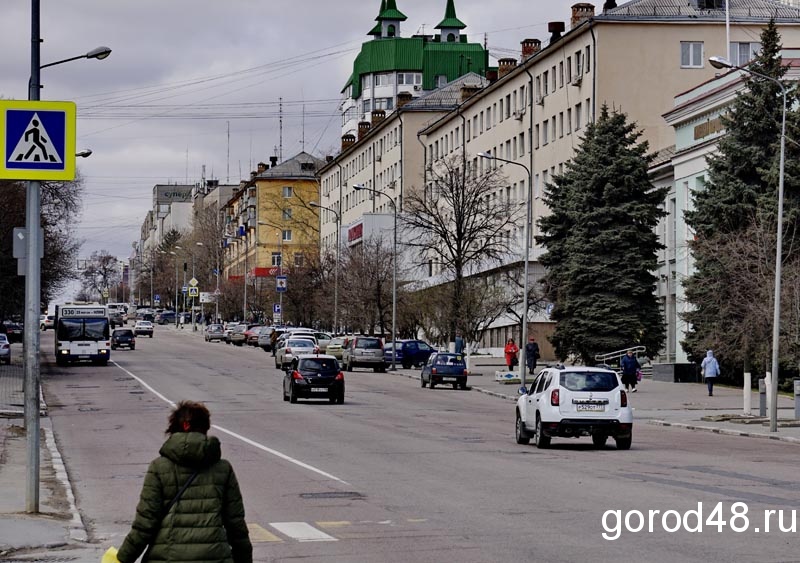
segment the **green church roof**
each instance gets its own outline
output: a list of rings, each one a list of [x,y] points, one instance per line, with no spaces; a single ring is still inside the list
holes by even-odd
[[[396,2],[395,0],[386,0],[385,10],[384,8],[376,19],[379,21],[388,20],[395,20],[404,21],[408,18],[404,14],[397,9]]]
[[[376,36],[381,36],[382,32],[380,20],[373,28],[367,35]],[[375,21],[379,20],[381,14],[386,10],[386,0],[382,0],[378,16]]]
[[[434,29],[450,28],[463,29],[467,27],[466,25],[457,18],[454,4],[454,0],[448,0],[446,8],[445,18]]]

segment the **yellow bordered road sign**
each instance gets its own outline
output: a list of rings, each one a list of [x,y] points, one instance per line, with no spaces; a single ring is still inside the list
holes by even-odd
[[[0,100],[0,179],[69,181],[75,179],[76,115],[76,104],[71,102]]]

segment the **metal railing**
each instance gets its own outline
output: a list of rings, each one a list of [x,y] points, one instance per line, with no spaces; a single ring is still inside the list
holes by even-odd
[[[602,364],[611,365],[619,365],[620,360],[628,351],[632,351],[636,355],[637,359],[646,352],[646,346],[635,346],[632,347],[602,354],[595,355],[595,360]],[[610,359],[613,362],[609,362]]]

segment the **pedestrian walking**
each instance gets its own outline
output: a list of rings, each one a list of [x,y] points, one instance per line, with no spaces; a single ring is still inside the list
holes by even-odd
[[[458,354],[463,354],[464,348],[464,341],[463,337],[460,332],[457,332],[455,338],[455,353]]]
[[[708,392],[708,396],[713,396],[713,386],[715,378],[720,374],[720,368],[717,360],[714,356],[712,350],[707,350],[706,355],[701,364],[701,372],[707,384]]]
[[[237,479],[231,464],[221,457],[220,441],[215,437],[206,435],[210,427],[210,412],[201,402],[183,401],[170,413],[167,431],[168,438],[159,451],[160,456],[149,464],[132,528],[116,555],[120,563],[133,563],[145,551],[142,562],[193,561],[211,561],[229,563],[252,563],[252,548],[246,523],[243,502]]]
[[[528,369],[530,375],[534,375],[535,369],[537,365],[537,361],[540,356],[539,346],[534,336],[530,336],[528,342],[525,347],[525,358]]]
[[[642,368],[638,360],[633,354],[632,350],[628,350],[621,360],[620,364],[622,371],[622,382],[625,386],[626,390],[629,390],[634,393],[637,391],[636,387],[638,380],[638,371]]]
[[[182,329],[184,328],[185,318],[185,313],[181,313],[180,315],[179,313],[179,321],[180,329]]]
[[[504,350],[506,364],[508,367],[509,371],[512,371],[515,366],[519,364],[517,356],[519,349],[515,343],[513,338],[509,338],[505,347]]]

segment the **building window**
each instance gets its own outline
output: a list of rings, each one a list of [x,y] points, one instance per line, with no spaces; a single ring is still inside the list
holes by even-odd
[[[292,239],[292,233],[291,229],[284,229],[282,232],[282,240],[285,242],[290,242]]]
[[[535,148],[539,148],[540,129],[540,125],[536,124],[538,125],[535,125],[535,135],[534,140],[535,144]]]
[[[590,52],[591,47],[587,46],[585,50],[584,65],[584,70],[586,73],[590,72]]]
[[[567,135],[571,134],[572,126],[572,109],[568,107],[567,112],[566,133]]]
[[[576,131],[580,129],[581,127],[581,110],[582,112],[581,104],[577,104],[575,107],[575,129]]]
[[[290,208],[284,208],[282,212],[282,216],[283,220],[291,220],[292,216],[292,209]]]
[[[281,266],[281,253],[279,252],[272,252],[271,255],[271,265],[277,267]]]
[[[563,61],[559,63],[559,88],[563,87],[564,85],[564,63]]]
[[[548,122],[546,119],[542,124],[542,142],[543,146],[548,144]]]
[[[374,82],[375,86],[386,86],[394,84],[394,75],[391,73],[381,73],[374,75],[375,79]]]
[[[745,65],[756,57],[761,49],[761,44],[757,42],[732,42],[730,46],[731,62],[737,66],[743,66]]]
[[[437,75],[436,78],[436,88],[439,88],[444,86],[448,83],[446,75]]]
[[[703,68],[703,42],[681,42],[681,68]]]
[[[559,138],[564,136],[564,113],[560,111],[559,116]]]
[[[592,112],[591,101],[588,97],[585,102],[586,108],[586,123],[591,123],[592,121]]]
[[[375,104],[375,109],[392,110],[394,105],[394,100],[390,97],[388,98],[377,98],[374,100]]]
[[[548,71],[544,71],[542,75],[542,93],[545,97],[549,92],[549,75]]]
[[[395,37],[396,33],[396,27],[393,25],[388,25],[387,28],[387,36],[390,37]]]
[[[299,267],[303,267],[304,265],[304,255],[301,253],[295,253],[294,256],[294,266]]]
[[[398,73],[397,77],[398,81],[398,85],[421,85],[421,74],[417,73]]]
[[[571,57],[567,57],[566,66],[566,72],[567,74],[566,79],[567,83],[571,83],[572,81],[572,62]]]
[[[552,66],[551,70],[552,82],[552,92],[555,92],[557,88],[556,81],[556,66]]]
[[[282,194],[284,198],[291,198],[293,195],[293,190],[292,186],[284,186],[282,189]]]
[[[576,75],[581,76],[583,73],[583,69],[581,57],[581,51],[577,51],[574,55],[575,61],[575,71]]]

